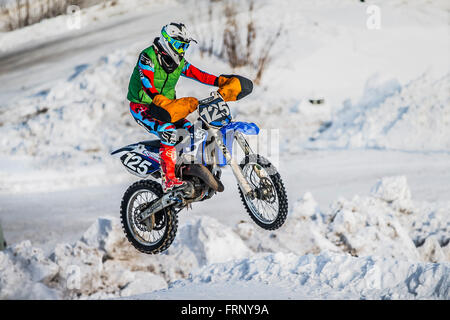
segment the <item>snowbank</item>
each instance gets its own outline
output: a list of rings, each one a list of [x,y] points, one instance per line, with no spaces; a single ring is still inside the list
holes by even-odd
[[[339,199],[326,212],[320,209],[311,194],[307,193],[294,204],[285,226],[276,232],[266,232],[249,222],[239,222],[233,230],[210,217],[190,217],[180,228],[175,242],[164,254],[152,256],[139,253],[126,241],[118,218],[100,218],[74,244],[58,244],[48,257],[28,241],[17,244],[0,253],[0,299],[87,299],[123,297],[150,299],[251,298],[322,298],[377,299],[385,298],[398,299],[448,299],[450,256],[449,244],[450,206],[437,208],[426,204],[414,202],[405,177],[386,177],[375,183],[371,195],[363,197],[356,196],[351,200]],[[199,285],[207,296],[192,294]],[[253,289],[261,291],[249,296]],[[247,289],[237,290],[241,285]]]
[[[367,81],[365,90],[362,99],[354,106],[350,100],[344,103],[344,107],[335,115],[332,126],[319,136],[319,141],[312,145],[327,148],[331,147],[344,148],[371,148],[416,151],[450,151],[450,73],[441,78],[435,79],[426,73],[420,78],[413,80],[405,86],[401,86],[397,81],[393,80],[382,83],[376,78],[372,78]]]
[[[1,172],[0,190],[17,191],[27,191],[44,189],[48,191],[76,185],[86,185],[105,182],[112,178],[116,182],[126,180],[128,175],[120,175],[123,171],[109,152],[115,148],[147,138],[145,131],[140,129],[129,114],[126,99],[126,89],[130,73],[135,63],[135,57],[130,51],[121,50],[101,58],[95,66],[83,65],[76,66],[65,82],[60,83],[49,90],[26,98],[20,103],[21,107],[17,108],[12,105],[1,109],[0,116],[0,151],[3,155],[4,168]],[[15,116],[11,117],[13,111]]]
[[[234,232],[211,218],[206,217],[200,218],[195,217],[180,229],[176,241],[165,254],[153,256],[139,253],[129,244],[124,235],[118,218],[101,218],[88,229],[75,244],[58,244],[48,257],[44,257],[42,249],[33,247],[29,240],[15,245],[0,253],[0,299],[43,299],[102,298],[124,296],[148,292],[167,287],[168,283],[185,277],[194,269],[207,265],[250,256],[252,252]]]
[[[125,138],[132,137],[131,117],[127,114],[126,99],[126,89],[130,73],[136,59],[122,49],[112,54],[101,58],[95,66],[83,65],[76,66],[66,80],[48,91],[39,93],[24,100],[20,108],[9,106],[1,111],[0,117],[1,127],[1,137],[0,144],[2,153],[12,156],[28,155],[33,157],[41,166],[50,167],[58,166],[62,167],[71,163],[80,164],[98,161],[109,149],[114,144],[124,142]],[[9,116],[14,107],[15,117]]]
[[[114,219],[105,218],[99,220],[87,230],[80,240],[73,244],[59,244],[48,257],[43,257],[41,250],[32,247],[29,241],[22,242],[0,253],[0,299],[40,299],[83,298],[87,297],[96,298],[120,295],[121,292],[127,293],[144,292],[168,287],[166,281],[161,276],[151,272],[151,264],[145,263],[140,266],[139,255],[134,252],[118,252],[117,248],[127,249],[126,241],[122,236],[119,222]],[[135,262],[130,265],[130,260]]]
[[[450,232],[450,202],[441,205],[426,203],[416,202],[411,199],[411,192],[404,176],[382,178],[374,185],[370,196],[362,196],[356,195],[350,200],[343,198],[338,199],[326,210],[320,209],[311,194],[307,193],[292,205],[292,210],[282,232],[268,234],[262,232],[246,222],[241,223],[247,227],[237,225],[236,231],[254,251],[285,252],[292,252],[299,255],[310,253],[317,254],[324,250],[339,253],[344,252],[354,256],[367,256],[372,255],[408,261],[450,262]],[[426,241],[430,241],[430,249],[423,246]]]
[[[254,258],[213,265],[203,268],[194,274],[187,280],[177,281],[168,289],[138,296],[130,297],[134,299],[203,299],[213,292],[218,299],[272,299],[276,298],[289,299],[437,299],[448,299],[450,282],[449,278],[450,264],[413,263],[378,257],[365,257],[357,258],[346,255],[325,252],[318,255],[309,254],[301,257],[294,254],[278,253],[259,256]]]
[[[216,219],[207,217],[193,219],[181,228],[173,247],[168,250],[169,254],[173,254],[177,255],[181,252],[188,252],[196,258],[199,266],[222,262],[234,259],[250,256],[252,252],[244,243],[238,235],[229,228],[218,222]]]

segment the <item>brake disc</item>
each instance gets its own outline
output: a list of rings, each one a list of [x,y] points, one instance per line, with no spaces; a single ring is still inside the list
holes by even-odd
[[[163,209],[153,215],[153,230],[157,230],[157,231],[161,230],[165,227],[166,223],[166,215]]]
[[[145,211],[151,204],[152,203],[145,203],[140,205],[135,209],[135,210],[133,214],[136,227],[141,231],[145,232],[149,232],[153,230],[154,226],[154,219],[155,221],[154,215],[143,221],[139,222],[141,213]]]

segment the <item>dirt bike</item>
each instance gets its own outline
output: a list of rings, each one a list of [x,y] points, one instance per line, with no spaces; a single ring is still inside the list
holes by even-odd
[[[150,254],[161,253],[170,247],[176,235],[178,224],[178,213],[195,202],[208,200],[218,192],[224,192],[224,187],[220,179],[222,168],[229,165],[237,181],[241,199],[252,220],[259,226],[268,230],[280,229],[287,217],[288,201],[285,188],[277,170],[268,160],[252,151],[244,135],[259,135],[259,128],[255,123],[233,121],[229,106],[216,91],[209,97],[200,101],[197,109],[199,116],[191,131],[178,132],[176,176],[186,182],[182,187],[163,193],[160,181],[162,174],[159,161],[160,140],[143,141],[123,147],[110,153],[120,155],[121,162],[129,172],[143,179],[132,184],[126,191],[122,199],[120,211],[121,221],[127,239],[139,251]],[[233,143],[235,139],[244,153],[244,158],[239,164],[233,156]]]

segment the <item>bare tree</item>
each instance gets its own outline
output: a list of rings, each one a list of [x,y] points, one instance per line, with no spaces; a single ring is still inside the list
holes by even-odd
[[[223,37],[223,49],[227,60],[231,67],[236,68],[246,66],[250,66],[254,68],[256,72],[253,80],[257,84],[259,83],[270,59],[271,50],[283,30],[281,25],[275,34],[268,34],[261,35],[257,30],[253,15],[255,4],[253,0],[250,0],[248,9],[249,17],[244,26],[238,23],[238,11],[235,6],[231,1],[224,2],[224,14],[226,19]],[[256,39],[263,39],[266,44],[261,50],[254,50],[254,46]],[[241,29],[247,30],[244,37]]]
[[[6,26],[7,30],[12,30],[24,27],[41,21],[45,19],[51,18],[59,15],[66,14],[68,6],[73,5],[81,5],[82,0],[16,0],[9,3],[3,3],[1,7],[1,12],[7,19]],[[111,4],[115,2],[112,0]]]
[[[18,24],[18,28],[21,28],[22,26],[21,8],[21,0],[16,0],[17,19],[18,23],[16,24]]]
[[[27,26],[31,24],[30,15],[31,14],[30,9],[30,0],[26,0],[25,5],[25,15],[23,21],[23,26]]]
[[[263,49],[261,54],[258,58],[256,63],[256,67],[257,71],[254,81],[257,84],[259,84],[261,80],[263,74],[266,68],[267,64],[270,60],[271,58],[270,53],[276,41],[279,37],[281,33],[283,28],[281,24],[276,34],[272,36],[272,38],[268,40],[268,45]]]

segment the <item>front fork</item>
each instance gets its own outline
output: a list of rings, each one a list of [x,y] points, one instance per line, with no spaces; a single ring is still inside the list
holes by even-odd
[[[210,130],[215,139],[216,144],[218,145],[223,154],[225,158],[227,163],[230,165],[234,175],[245,195],[249,196],[249,197],[253,198],[254,193],[252,188],[247,181],[244,176],[241,168],[237,162],[232,156],[225,144],[223,143],[223,139],[218,130]],[[235,136],[240,146],[244,152],[247,157],[251,152],[250,147],[245,139],[240,132],[236,131]]]

